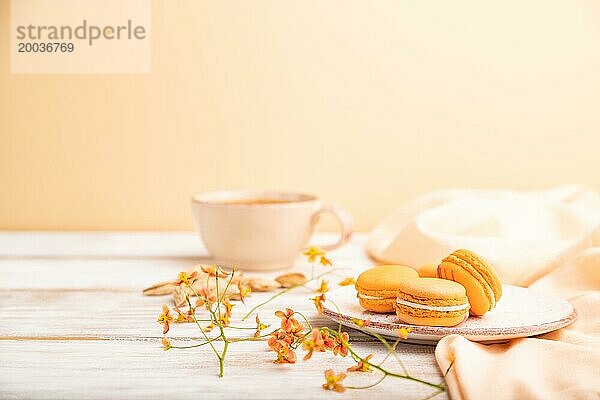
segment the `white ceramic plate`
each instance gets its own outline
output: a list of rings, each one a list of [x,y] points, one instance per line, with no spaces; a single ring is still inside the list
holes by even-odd
[[[504,285],[502,298],[494,309],[481,317],[470,316],[465,322],[453,327],[438,327],[418,326],[401,323],[394,314],[380,314],[366,311],[359,305],[354,287],[344,287],[330,293],[328,298],[337,304],[339,311],[331,302],[326,302],[324,309],[324,314],[335,321],[352,328],[374,332],[387,337],[397,338],[395,329],[412,327],[407,342],[435,345],[442,337],[452,334],[459,334],[470,340],[480,342],[501,342],[515,338],[533,336],[553,331],[568,325],[576,319],[576,313],[573,307],[569,302],[554,296],[536,292],[530,289],[508,285]],[[370,321],[366,329],[358,327],[352,320],[361,320]]]

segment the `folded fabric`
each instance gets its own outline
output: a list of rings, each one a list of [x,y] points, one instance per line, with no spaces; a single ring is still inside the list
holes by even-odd
[[[487,258],[496,268],[503,282],[525,286],[569,299],[578,313],[577,321],[566,328],[534,338],[517,339],[504,344],[485,345],[472,342],[458,335],[447,336],[438,343],[435,353],[441,372],[447,372],[446,380],[450,396],[453,400],[472,399],[598,399],[600,395],[600,196],[592,190],[578,185],[569,185],[546,191],[530,192],[459,190],[436,192],[419,198],[392,214],[373,231],[367,244],[369,254],[380,261],[404,264],[416,267],[437,262],[456,248],[468,248]]]
[[[468,248],[485,257],[495,266],[503,282],[526,286],[558,267],[584,249],[592,246],[592,232],[600,223],[600,195],[591,189],[578,185],[567,185],[544,191],[525,192],[490,190],[449,190],[436,192],[422,196],[397,210],[379,224],[372,232],[366,246],[367,252],[374,258],[382,262],[403,264],[415,267],[439,262],[444,256],[458,248]]]
[[[532,289],[566,295],[577,310],[578,316],[576,322],[565,328],[539,337],[513,340],[506,344],[483,345],[471,342],[461,336],[453,335],[443,338],[436,347],[436,358],[441,370],[448,371],[446,380],[451,398],[455,400],[492,398],[497,399],[598,399],[600,395],[600,247],[593,247],[583,252],[572,260],[531,285]]]

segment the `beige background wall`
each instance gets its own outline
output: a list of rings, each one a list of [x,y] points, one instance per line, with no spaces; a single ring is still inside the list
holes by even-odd
[[[147,75],[11,75],[9,71],[9,0],[0,1],[0,229],[190,229],[188,198],[193,192],[225,188],[290,188],[315,192],[348,207],[357,219],[359,229],[367,229],[403,200],[428,190],[455,186],[529,189],[576,181],[600,188],[600,3],[594,1],[492,2],[304,1],[155,1],[152,12],[152,73]]]

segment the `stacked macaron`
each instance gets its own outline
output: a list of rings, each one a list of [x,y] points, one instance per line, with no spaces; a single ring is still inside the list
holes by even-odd
[[[396,314],[401,321],[409,324],[431,326],[454,326],[460,324],[468,317],[469,309],[469,304],[464,287],[453,281],[435,278],[414,278],[405,281],[399,285],[396,303]]]
[[[470,315],[481,316],[495,307],[502,294],[502,285],[494,268],[481,257],[468,250],[460,249],[447,256],[437,267],[430,265],[420,268],[418,273],[409,267],[396,265],[389,265],[374,267],[364,272],[358,277],[355,287],[358,292],[357,296],[362,307],[370,311],[382,313],[390,313],[395,311],[400,320],[409,324],[431,326],[455,326],[464,321]]]
[[[367,310],[380,313],[392,313],[396,310],[394,305],[396,301],[398,286],[405,280],[418,277],[418,273],[410,267],[398,265],[380,265],[372,268],[362,273],[357,279],[355,286],[360,305]]]
[[[471,305],[470,314],[477,316],[482,316],[487,312],[493,309],[502,296],[502,285],[498,276],[495,270],[486,260],[469,250],[461,249],[455,251],[445,258],[438,267],[437,272],[439,278],[451,280],[459,283],[466,289],[466,293]]]

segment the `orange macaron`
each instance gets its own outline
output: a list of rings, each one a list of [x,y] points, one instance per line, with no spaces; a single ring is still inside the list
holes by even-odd
[[[484,259],[471,251],[463,249],[458,249],[443,259],[437,270],[438,277],[444,279],[451,280],[461,284],[466,289],[466,293],[471,307],[470,314],[477,316],[482,316],[487,312],[493,309],[502,296],[502,284],[494,268]]]
[[[399,285],[395,307],[398,318],[402,321],[409,324],[427,326],[441,326],[446,327],[458,325],[469,317],[469,304],[465,289],[462,285],[452,281],[435,278],[416,278],[405,281]]]
[[[417,270],[419,277],[437,278],[437,269],[438,265],[437,263],[435,264],[428,264],[420,266]]]
[[[369,269],[358,276],[355,287],[360,305],[367,310],[380,313],[393,313],[396,299],[398,286],[406,280],[418,277],[417,271],[407,266],[397,265],[381,265]]]

